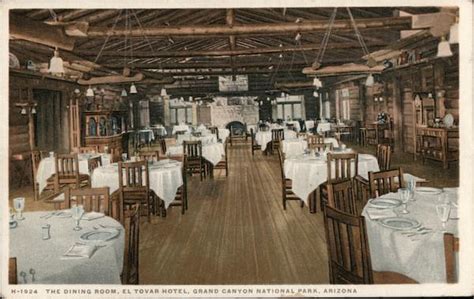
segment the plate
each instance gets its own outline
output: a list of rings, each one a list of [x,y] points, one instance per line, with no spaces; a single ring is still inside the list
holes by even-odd
[[[370,206],[375,208],[382,209],[390,209],[395,208],[401,205],[402,202],[398,199],[392,198],[376,198],[369,200],[369,202]]]
[[[379,221],[385,227],[397,230],[408,230],[416,228],[420,226],[420,224],[417,220],[409,218],[393,217],[389,218],[385,218]]]
[[[102,229],[100,230],[96,230],[88,232],[80,236],[80,239],[84,241],[101,242],[103,242],[111,240],[115,238],[119,235],[119,231],[115,229]]]
[[[449,114],[446,114],[443,120],[444,123],[447,128],[448,126],[448,128],[453,126],[454,122],[454,118],[452,114],[448,113]]]
[[[430,187],[416,187],[415,190],[416,193],[424,194],[429,195],[436,195],[441,193],[442,191],[441,189]]]
[[[59,211],[54,214],[54,217],[63,218],[68,218],[72,217],[72,214],[70,210],[62,210],[64,211]]]

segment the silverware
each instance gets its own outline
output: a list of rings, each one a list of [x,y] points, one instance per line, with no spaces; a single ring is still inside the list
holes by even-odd
[[[23,271],[21,271],[19,275],[22,277],[25,284],[27,283],[27,278],[26,280],[27,273]]]
[[[32,278],[32,282],[35,282],[35,275],[34,277],[35,273],[35,271],[32,267],[29,271],[30,275],[31,273]]]

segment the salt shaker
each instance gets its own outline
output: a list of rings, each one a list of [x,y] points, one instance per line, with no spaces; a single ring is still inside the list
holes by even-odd
[[[42,238],[43,240],[47,240],[51,238],[50,233],[50,226],[52,225],[48,224],[44,224],[42,227]]]

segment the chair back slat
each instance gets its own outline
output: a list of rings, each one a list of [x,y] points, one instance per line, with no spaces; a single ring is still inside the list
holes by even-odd
[[[184,141],[183,143],[183,147],[184,153],[188,160],[199,159],[203,158],[202,157],[202,142],[200,141]]]
[[[327,178],[328,182],[332,180],[337,180],[351,178],[358,174],[358,153],[328,153],[327,158],[327,172],[328,176]],[[354,169],[354,171],[351,170]]]
[[[380,170],[388,170],[390,169],[391,161],[391,146],[386,144],[378,144],[377,147],[377,159]]]
[[[373,276],[372,271],[364,217],[349,214],[329,206],[325,206],[324,214],[326,237],[327,242],[330,273],[330,284],[373,284]]]
[[[167,150],[166,139],[164,138],[159,138],[159,143],[162,154],[165,155]]]
[[[392,192],[396,192],[400,188],[404,188],[403,176],[403,172],[401,168],[396,168],[398,169],[387,170],[376,172],[369,172],[369,177],[370,195],[374,198]]]
[[[75,204],[84,206],[84,212],[91,212],[93,211],[103,213],[108,216],[111,214],[109,212],[110,204],[109,187],[104,187],[102,188],[71,189],[67,188],[65,192],[65,199],[64,203],[66,208],[70,208]]]
[[[322,135],[316,134],[314,135],[308,135],[307,139],[308,141],[308,145],[315,144],[324,144],[324,137]]]
[[[56,154],[55,159],[56,177],[60,178],[65,176],[69,177],[74,176],[79,177],[79,168],[78,155],[76,154]]]
[[[310,149],[314,149],[316,152],[321,153],[325,151],[332,151],[333,149],[333,144],[331,143],[308,143],[308,148]]]
[[[123,270],[122,279],[122,284],[139,284],[139,237],[140,231],[139,226],[140,208],[140,204],[132,204],[129,210],[124,211],[125,244],[125,249]]]
[[[124,163],[122,162],[118,162],[119,178],[119,187],[121,191],[125,192],[144,191],[148,190],[149,186],[149,176],[148,165],[147,161],[138,161],[136,162],[128,162]]]
[[[355,195],[351,179],[344,179],[342,180],[329,182],[327,186],[328,190],[328,201],[327,205],[352,215],[358,215],[358,212],[356,204]]]
[[[279,141],[284,140],[284,129],[273,129],[271,130],[272,136],[272,141]]]

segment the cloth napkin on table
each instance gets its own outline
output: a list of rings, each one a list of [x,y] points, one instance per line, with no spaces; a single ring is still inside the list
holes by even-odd
[[[62,259],[72,259],[89,258],[93,255],[98,248],[96,245],[76,244],[75,244],[66,251],[61,258]]]
[[[367,213],[370,219],[373,220],[387,218],[391,217],[395,217],[398,215],[392,210],[394,209],[379,209],[367,207],[366,210]]]
[[[97,219],[101,218],[105,216],[103,213],[92,211],[94,212],[85,213],[82,217],[83,220],[88,220],[88,221]]]

